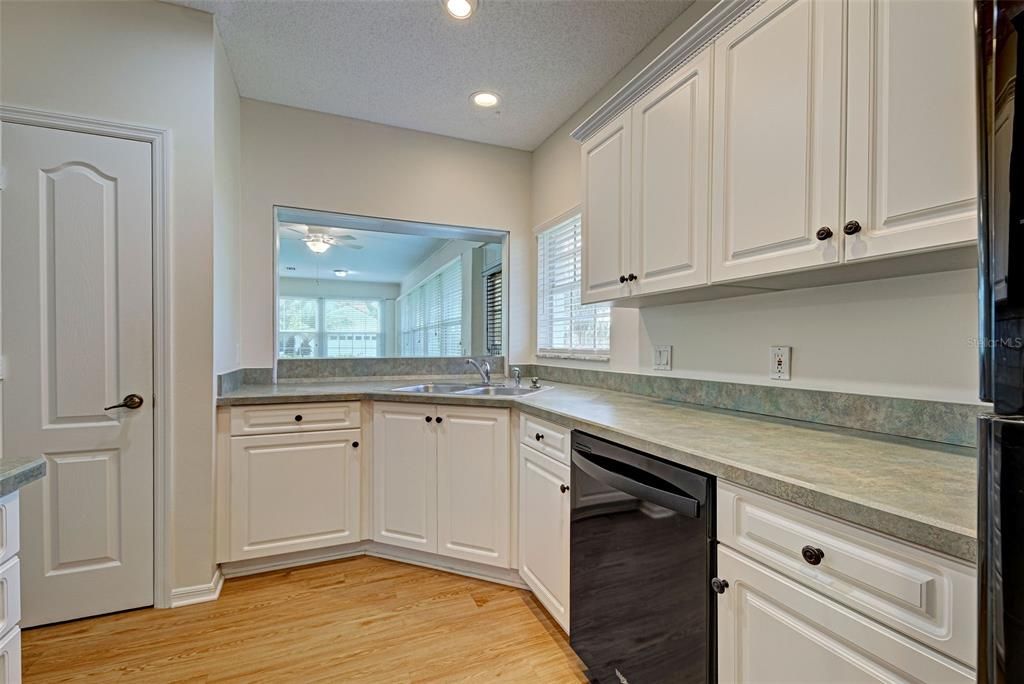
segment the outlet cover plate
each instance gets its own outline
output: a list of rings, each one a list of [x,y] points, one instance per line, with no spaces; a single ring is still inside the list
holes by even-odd
[[[672,345],[654,345],[654,357],[653,370],[672,370]]]
[[[769,375],[770,379],[779,380],[791,380],[791,347],[787,346],[773,346],[770,350],[770,371]]]

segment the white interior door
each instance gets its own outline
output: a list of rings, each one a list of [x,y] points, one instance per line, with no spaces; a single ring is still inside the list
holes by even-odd
[[[153,603],[152,224],[151,147],[146,143],[5,122],[3,160],[8,180],[3,202],[2,273],[3,350],[7,372],[4,384],[4,449],[9,453],[38,454],[47,458],[47,476],[21,491],[23,624],[29,626],[149,605]],[[144,399],[141,407],[104,410],[131,393]]]

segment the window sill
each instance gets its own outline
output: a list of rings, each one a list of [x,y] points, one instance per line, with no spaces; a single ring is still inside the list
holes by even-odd
[[[601,362],[606,362],[610,361],[610,354],[589,354],[569,352],[538,351],[535,356],[539,358]]]

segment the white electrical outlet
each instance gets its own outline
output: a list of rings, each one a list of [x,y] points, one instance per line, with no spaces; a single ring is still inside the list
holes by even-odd
[[[654,345],[654,357],[653,370],[671,370],[672,366],[672,345]]]
[[[787,346],[772,346],[770,350],[771,363],[769,377],[776,380],[791,380],[791,347]]]

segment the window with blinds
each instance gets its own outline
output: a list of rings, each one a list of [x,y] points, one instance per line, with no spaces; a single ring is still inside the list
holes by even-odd
[[[310,297],[284,296],[279,298],[278,315],[278,358],[330,358],[379,357],[382,344],[380,306],[378,301]]]
[[[502,301],[503,275],[501,270],[496,270],[485,275],[485,289],[484,293],[485,305],[484,319],[485,323],[485,342],[488,355],[502,355]]]
[[[456,258],[399,298],[398,305],[402,356],[423,357],[458,356],[464,354],[462,342],[462,267],[461,258]]]
[[[538,290],[537,355],[544,357],[603,359],[608,358],[610,346],[610,304],[581,305],[582,259],[581,232],[581,217],[577,216],[538,235]]]

